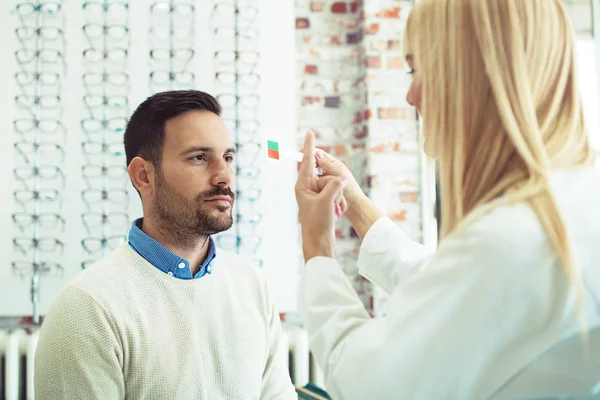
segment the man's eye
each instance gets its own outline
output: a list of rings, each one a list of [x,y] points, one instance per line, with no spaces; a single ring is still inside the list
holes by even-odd
[[[234,156],[230,156],[232,155],[228,156],[225,156],[225,160],[229,163],[233,163],[235,160]]]
[[[206,159],[204,155],[197,155],[193,157],[192,156],[192,160],[201,161],[205,161]]]

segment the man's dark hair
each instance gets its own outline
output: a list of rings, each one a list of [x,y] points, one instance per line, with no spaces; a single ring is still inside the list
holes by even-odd
[[[220,116],[222,110],[220,105],[214,97],[204,92],[192,90],[179,90],[156,93],[141,103],[131,116],[124,134],[124,143],[127,166],[137,155],[159,167],[161,159],[165,132],[165,122],[182,114],[193,110],[208,111]]]

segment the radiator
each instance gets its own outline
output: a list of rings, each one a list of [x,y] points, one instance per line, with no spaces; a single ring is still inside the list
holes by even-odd
[[[38,337],[38,332],[29,333],[24,330],[20,329],[13,331],[6,331],[0,330],[0,399],[13,400],[34,400],[33,363]]]
[[[302,387],[310,381],[319,387],[325,389],[323,374],[311,353],[309,349],[308,336],[306,331],[300,328],[290,329],[285,331],[284,339],[289,350],[289,362],[288,366],[291,378],[294,385]]]
[[[38,337],[38,332],[29,333],[24,330],[20,329],[11,332],[0,330],[0,399],[13,400],[34,400],[33,363]],[[309,349],[307,332],[299,328],[284,331],[284,345],[289,349],[288,366],[292,382],[297,386],[305,386],[309,381],[324,389],[323,375],[321,370],[312,356]]]

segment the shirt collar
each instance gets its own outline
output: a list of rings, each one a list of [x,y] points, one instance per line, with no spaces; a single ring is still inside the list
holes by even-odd
[[[216,256],[216,247],[212,238],[209,237],[207,257],[197,273],[192,278],[189,262],[181,257],[172,252],[160,243],[141,230],[143,218],[139,218],[132,223],[129,233],[129,245],[141,256],[151,264],[160,270],[179,279],[196,279],[212,272],[211,264]]]

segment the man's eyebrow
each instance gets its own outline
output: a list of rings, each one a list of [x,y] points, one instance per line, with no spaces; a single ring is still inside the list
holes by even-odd
[[[193,146],[188,148],[181,153],[181,155],[186,155],[197,152],[211,153],[215,150],[214,149],[210,147],[198,146]]]
[[[180,154],[184,155],[188,155],[192,153],[198,152],[209,153],[213,153],[214,151],[215,150],[211,147],[199,146],[194,146],[187,149]],[[231,147],[231,148],[226,149],[225,153],[236,153],[236,151],[235,147]]]

